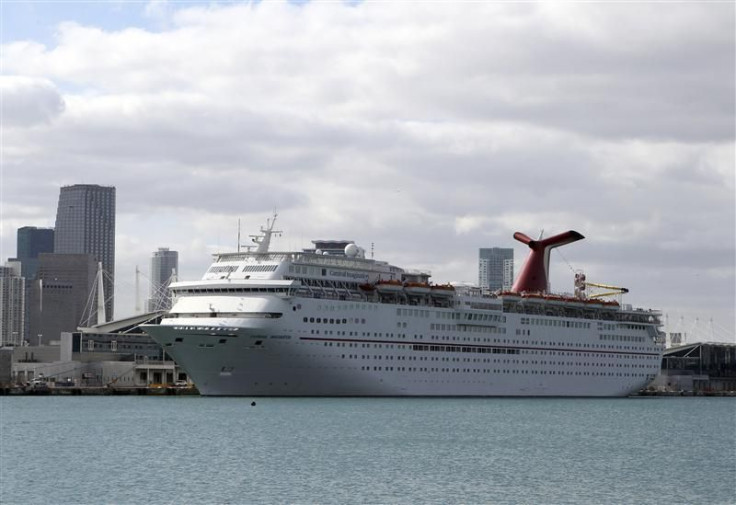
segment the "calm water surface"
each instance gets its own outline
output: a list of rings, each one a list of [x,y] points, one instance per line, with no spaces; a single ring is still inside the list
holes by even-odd
[[[736,400],[728,398],[648,398],[607,400],[569,399],[258,399],[254,408],[250,399],[183,397],[1,397],[0,402],[0,504],[101,503],[525,503],[578,504],[610,503],[715,504],[736,503]]]

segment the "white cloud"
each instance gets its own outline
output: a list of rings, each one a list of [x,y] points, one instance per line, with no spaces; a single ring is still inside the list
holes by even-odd
[[[490,221],[490,218],[486,216],[472,215],[467,215],[463,216],[460,216],[455,219],[455,230],[457,234],[467,234],[478,230],[482,226]]]

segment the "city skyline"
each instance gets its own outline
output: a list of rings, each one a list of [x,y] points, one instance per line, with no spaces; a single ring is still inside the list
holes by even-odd
[[[16,230],[23,226],[53,227],[54,204],[61,185],[92,183],[117,187],[116,256],[116,317],[134,312],[136,266],[145,267],[151,252],[162,246],[179,251],[180,279],[200,279],[215,251],[236,250],[238,219],[244,236],[256,232],[277,207],[283,236],[273,241],[276,249],[308,248],[310,239],[351,239],[391,264],[432,270],[434,282],[477,282],[477,250],[489,244],[515,249],[516,272],[528,252],[511,238],[516,230],[535,237],[575,229],[587,238],[551,256],[553,290],[573,292],[573,270],[584,270],[589,280],[629,288],[624,302],[664,310],[671,322],[698,317],[734,334],[736,220],[734,188],[734,4],[722,3],[692,4],[478,3],[453,4],[308,3],[268,2],[244,5],[191,3],[182,4],[66,5],[46,10],[32,4],[6,4],[2,86],[5,150],[0,177],[3,224],[0,237],[3,261],[15,254]]]

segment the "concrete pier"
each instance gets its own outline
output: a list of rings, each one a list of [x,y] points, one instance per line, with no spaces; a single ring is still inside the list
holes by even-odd
[[[43,387],[21,386],[8,387],[0,388],[0,396],[20,395],[31,396],[70,396],[93,395],[124,395],[157,396],[171,396],[200,395],[196,387],[177,387],[171,386],[149,387],[73,387]]]

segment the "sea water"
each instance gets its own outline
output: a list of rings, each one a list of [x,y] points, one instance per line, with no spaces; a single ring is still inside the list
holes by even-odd
[[[0,397],[0,504],[192,503],[412,503],[687,504],[736,504],[736,400],[725,398],[538,399],[368,399],[264,398],[233,398],[169,397]]]

